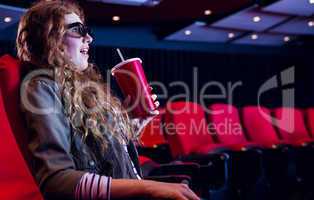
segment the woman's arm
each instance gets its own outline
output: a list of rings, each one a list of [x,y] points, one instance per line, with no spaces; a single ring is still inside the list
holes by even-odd
[[[186,184],[179,184],[165,183],[153,181],[146,180],[126,179],[113,179],[104,176],[100,176],[96,174],[86,173],[82,178],[79,184],[77,185],[75,195],[76,199],[85,200],[97,199],[106,200],[112,199],[141,198],[145,197],[148,199],[153,199],[188,200],[200,200]]]
[[[189,187],[185,184],[166,183],[154,181],[146,180],[121,179],[112,179],[111,187],[111,191],[110,191],[112,199],[120,198],[141,197],[146,197],[149,199],[161,199],[182,200],[200,200]]]
[[[21,93],[21,102],[29,128],[28,135],[29,137],[28,146],[32,155],[32,165],[31,167],[41,190],[46,199],[74,199],[74,191],[82,176],[87,172],[76,170],[75,165],[70,153],[71,145],[71,130],[69,122],[63,112],[63,108],[59,96],[56,83],[52,80],[46,77],[39,77],[34,79],[33,79],[26,85],[22,84]]]
[[[153,181],[146,180],[126,179],[113,179],[104,176],[100,176],[96,174],[86,173],[82,178],[76,188],[75,193],[75,199],[86,200],[99,199],[103,200],[116,199],[121,199],[132,198],[132,199],[145,197],[148,199],[160,199],[183,200],[200,200],[186,184],[181,184],[165,183]]]

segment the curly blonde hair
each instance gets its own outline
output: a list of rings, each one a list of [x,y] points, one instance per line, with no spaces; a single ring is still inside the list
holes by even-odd
[[[41,67],[51,69],[55,72],[54,74],[57,82],[61,90],[61,94],[65,112],[71,123],[72,127],[80,133],[84,139],[90,136],[101,142],[103,149],[107,147],[107,142],[103,133],[110,133],[121,142],[128,142],[128,140],[135,138],[135,134],[132,128],[131,122],[126,111],[119,100],[111,92],[109,87],[105,82],[96,66],[90,63],[87,69],[82,72],[78,72],[74,70],[74,65],[66,55],[63,40],[66,29],[64,20],[66,14],[76,13],[84,22],[84,15],[80,7],[73,2],[68,1],[54,0],[51,1],[45,0],[36,3],[28,10],[20,20],[16,42],[18,58],[23,62],[29,62]]]

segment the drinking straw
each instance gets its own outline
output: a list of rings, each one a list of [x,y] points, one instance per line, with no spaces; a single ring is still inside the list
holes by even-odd
[[[125,60],[119,48],[116,49],[116,50],[119,56],[122,61],[126,61]]]

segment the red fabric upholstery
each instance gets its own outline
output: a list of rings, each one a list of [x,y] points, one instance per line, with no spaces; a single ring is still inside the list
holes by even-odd
[[[164,112],[164,109],[161,109],[159,110],[160,114],[155,117],[154,118],[144,129],[141,134],[140,140],[142,144],[142,146],[147,147],[155,147],[162,144],[166,144],[167,142],[164,137],[163,129],[162,124],[162,116]]]
[[[165,120],[166,124],[165,127],[168,141],[173,157],[176,157],[180,155],[188,155],[192,153],[203,153],[207,154],[212,149],[212,145],[214,142],[210,133],[207,128],[204,109],[199,105],[195,103],[189,102],[175,102],[167,104],[165,115]]]
[[[0,199],[42,199],[41,195],[34,180],[33,179],[25,161],[21,153],[20,148],[25,157],[27,149],[28,148],[24,145],[27,134],[26,135],[23,120],[21,116],[19,104],[20,71],[20,64],[18,60],[9,55],[5,55],[0,58],[0,89],[2,93],[0,100],[1,100],[0,110],[1,120],[1,138],[0,142],[5,143],[0,145],[1,149],[1,161],[5,161],[5,163],[1,163],[0,168],[1,177],[5,178],[5,180],[1,180],[0,183],[7,186],[1,186]],[[17,145],[16,142],[18,142],[20,150]],[[7,190],[3,188],[8,188]]]
[[[20,109],[19,99],[20,77],[20,64],[18,60],[9,55],[5,55],[0,58],[0,87],[2,91],[5,109],[7,113],[7,116],[9,120],[14,134],[19,145],[23,153],[28,148],[24,146],[24,142],[26,139],[27,134],[25,134],[25,126]]]
[[[21,200],[41,200],[42,198],[38,188],[31,174],[28,170],[26,163],[21,154],[17,145],[4,109],[4,104],[2,100],[2,95],[0,89],[0,131],[0,189],[0,199]]]
[[[311,136],[312,136],[313,139],[314,137],[314,108],[309,108],[305,111],[306,115],[306,120],[307,126]]]
[[[301,109],[284,107],[285,108],[278,108],[273,110],[274,116],[277,120],[276,119],[276,124],[278,128],[278,130],[281,136],[284,141],[285,142],[292,145],[300,145],[303,143],[309,142],[310,141],[310,137],[307,131],[305,126],[303,114]]]
[[[211,112],[208,115],[210,127],[211,126],[210,130],[214,132],[218,139],[220,143],[221,143],[234,150],[240,150],[246,146],[254,146],[255,144],[248,142],[244,134],[241,123],[239,115],[237,108],[231,105],[227,104],[214,104],[208,107]]]
[[[150,163],[153,161],[151,159],[145,156],[143,156],[139,155],[138,159],[139,157],[139,161],[140,165],[142,165],[146,163]]]
[[[271,147],[274,145],[281,144],[281,142],[278,137],[277,133],[272,124],[271,118],[271,114],[270,110],[264,107],[258,106],[247,106],[242,109],[243,122],[244,126],[246,129],[250,139],[254,142],[266,147]]]
[[[16,105],[18,105],[19,99],[20,74],[20,63],[14,58],[9,55],[5,55],[1,57],[0,58],[0,87],[1,87],[4,98],[5,107],[7,111],[7,112],[10,116],[12,113],[16,113]]]

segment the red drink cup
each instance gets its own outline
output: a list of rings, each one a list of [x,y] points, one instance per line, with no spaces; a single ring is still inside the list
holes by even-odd
[[[151,96],[151,89],[148,83],[142,66],[142,62],[140,58],[134,58],[123,61],[112,68],[111,73],[115,78],[121,90],[125,97],[130,96],[131,100],[130,101],[130,109],[134,117],[142,117],[149,116],[150,112],[156,109],[154,102]]]

